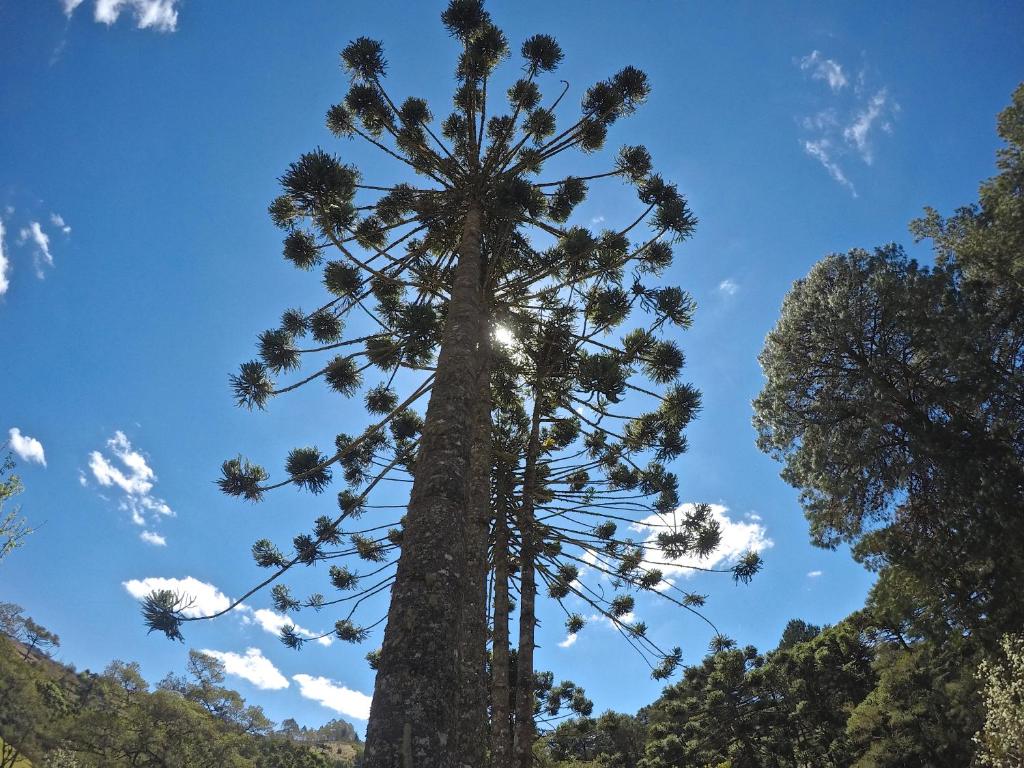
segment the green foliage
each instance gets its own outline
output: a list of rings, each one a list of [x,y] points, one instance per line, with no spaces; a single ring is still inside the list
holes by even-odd
[[[260,486],[269,476],[262,467],[252,464],[246,459],[240,457],[226,460],[221,467],[222,476],[216,481],[223,493],[234,496],[241,496],[249,500],[256,501],[261,498],[263,492]]]
[[[352,768],[361,749],[351,724],[336,720],[315,731],[297,730],[294,738],[272,733],[272,726],[259,707],[247,706],[239,693],[224,687],[223,663],[200,652],[190,651],[187,676],[169,675],[153,689],[143,680],[137,664],[115,661],[101,674],[82,672],[40,658],[27,658],[11,640],[0,637],[0,765],[26,768],[30,763],[41,768],[208,768]],[[4,616],[21,616],[4,605]]]
[[[976,721],[969,708],[973,660],[963,655],[966,647],[955,650],[925,642],[906,644],[888,638],[868,615],[860,612],[834,627],[819,629],[800,621],[790,622],[778,649],[761,655],[752,647],[740,648],[720,637],[702,664],[685,668],[682,680],[666,688],[659,699],[633,717],[608,712],[596,720],[584,717],[566,721],[538,740],[540,764],[565,768],[581,766],[660,768],[680,766],[729,766],[733,768],[801,768],[821,766],[952,768],[971,764],[971,737]],[[1005,663],[993,677],[993,667],[982,668],[1002,691],[1013,678]],[[1006,723],[1017,716],[1012,692]],[[1013,734],[1013,728],[1001,728],[1000,735]]]
[[[250,361],[240,365],[239,375],[229,375],[229,380],[236,399],[237,404],[250,410],[254,408],[263,409],[268,399],[273,393],[274,384],[268,373],[265,365],[258,361]]]
[[[317,494],[322,492],[331,481],[331,470],[326,465],[328,458],[320,453],[316,447],[294,448],[288,455],[285,468],[287,473],[295,484],[304,487],[311,492]]]
[[[49,657],[55,649],[61,645],[58,635],[39,624],[30,617],[24,615],[21,607],[12,603],[0,603],[0,635],[4,635],[19,644],[23,659]]]
[[[0,562],[15,549],[23,544],[24,538],[32,532],[26,520],[20,513],[20,508],[16,507],[5,512],[3,507],[7,501],[23,491],[23,486],[18,476],[10,472],[14,467],[14,462],[11,454],[7,452],[0,466]],[[6,446],[0,446],[1,450]]]
[[[973,671],[977,662],[967,646],[952,640],[942,645],[926,641],[904,647],[898,643],[881,645],[877,650],[874,666],[878,677],[875,687],[850,714],[846,728],[851,746],[858,758],[853,764],[859,768],[895,768],[899,766],[947,766],[951,768],[970,764],[972,753],[971,736],[979,726]]]
[[[826,257],[787,295],[777,327],[769,334],[761,359],[767,382],[754,404],[759,447],[785,463],[782,477],[799,489],[814,543],[830,547],[849,541],[857,558],[876,570],[900,565],[926,586],[932,603],[967,632],[986,634],[990,648],[1001,631],[1024,625],[1024,528],[1017,523],[1024,500],[1024,383],[1020,364],[1024,351],[1024,285],[1021,281],[1020,245],[1024,240],[1021,146],[1024,87],[1000,119],[1000,131],[1009,145],[999,153],[1000,174],[982,185],[981,202],[944,221],[932,210],[912,227],[918,237],[931,237],[937,254],[934,268],[921,267],[895,246]]]
[[[995,768],[1011,768],[1024,764],[1024,684],[1024,635],[1007,634],[1000,639],[1000,655],[993,659],[983,661],[978,670],[978,676],[983,686],[983,698],[985,710],[985,721],[982,730],[974,737],[979,746],[979,757],[981,764]]]
[[[1024,82],[1013,91],[1011,104],[997,117],[997,132],[1006,145],[997,150],[996,165],[1000,173],[981,184],[978,204],[960,207],[952,217],[944,218],[934,209],[926,208],[925,216],[911,223],[911,232],[919,239],[932,239],[940,263],[955,263],[969,279],[1006,288],[1000,297],[1011,303],[1024,287]]]
[[[603,768],[637,768],[643,755],[646,741],[646,725],[640,718],[608,711],[594,719],[587,717],[574,718],[562,723],[542,738],[543,756],[559,766],[593,766]]]

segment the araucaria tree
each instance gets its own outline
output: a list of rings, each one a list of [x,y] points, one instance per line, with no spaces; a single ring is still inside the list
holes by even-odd
[[[683,431],[699,409],[699,392],[677,381],[684,359],[678,345],[665,336],[689,324],[694,303],[681,289],[644,287],[653,265],[638,262],[628,274],[618,267],[579,278],[567,292],[541,291],[527,302],[510,306],[501,322],[508,331],[494,353],[494,483],[492,696],[491,751],[494,766],[514,765],[527,768],[534,762],[535,716],[556,717],[561,695],[548,695],[542,708],[535,690],[534,652],[537,596],[542,589],[564,609],[566,631],[574,637],[587,622],[579,607],[612,625],[648,662],[656,680],[670,676],[680,660],[681,648],[663,649],[648,637],[646,624],[634,616],[635,592],[649,592],[696,614],[705,596],[683,591],[658,567],[706,557],[720,544],[720,530],[707,504],[680,508],[676,477],[665,466],[687,448]],[[508,649],[511,594],[517,591],[519,624],[514,686]],[[751,551],[723,571],[745,582],[760,568],[760,557]],[[617,532],[622,528],[654,531],[638,541]],[[612,334],[625,326],[631,329],[618,339]],[[590,574],[607,579],[596,584]]]
[[[329,298],[313,312],[291,309],[259,337],[259,359],[244,364],[231,381],[240,406],[263,408],[271,398],[318,379],[346,398],[361,394],[372,421],[359,435],[338,434],[333,451],[302,447],[289,453],[281,480],[242,457],[224,462],[220,486],[225,492],[254,502],[283,485],[323,493],[339,467],[345,479],[337,513],[317,519],[311,531],[296,536],[287,555],[266,539],[253,545],[254,559],[271,574],[237,603],[298,567],[355,556],[375,564],[373,574],[357,574],[346,565],[331,566],[331,582],[342,596],[295,599],[280,581],[272,591],[279,610],[360,603],[368,594],[392,589],[362,764],[367,768],[481,766],[485,760],[488,537],[492,512],[491,349],[496,322],[506,320],[522,331],[541,324],[551,313],[584,311],[590,326],[569,323],[587,342],[621,322],[635,304],[666,322],[688,317],[689,301],[680,290],[645,287],[641,275],[657,275],[672,262],[672,245],[689,235],[696,222],[676,187],[661,178],[643,146],[626,146],[601,167],[574,175],[544,176],[548,161],[570,151],[598,157],[610,128],[644,102],[650,89],[644,72],[629,66],[584,90],[579,111],[568,108],[569,85],[550,77],[564,56],[555,39],[541,33],[522,42],[519,74],[498,86],[494,77],[510,46],[479,0],[453,0],[441,18],[459,48],[452,113],[437,123],[423,98],[396,99],[385,87],[386,61],[381,43],[360,37],[340,54],[351,83],[346,97],[327,112],[327,125],[338,138],[366,140],[395,162],[401,173],[397,181],[366,183],[357,170],[321,148],[301,156],[281,177],[282,193],[269,207],[273,220],[285,231],[284,256],[302,270],[321,270]],[[576,409],[576,426],[551,423],[555,442],[584,422],[592,460],[619,474],[617,484],[675,501],[675,478],[660,465],[630,466],[631,456],[649,448],[669,458],[682,450],[680,431],[698,405],[693,391],[679,386],[653,414],[627,424],[621,448],[608,447],[598,435],[634,369],[647,369],[668,384],[681,363],[677,349],[641,331],[630,350],[609,349],[577,358],[558,386],[565,395],[552,399],[549,379],[533,378],[524,402],[538,425],[568,405]],[[520,553],[548,580],[555,555],[530,517],[559,496],[536,495],[541,486],[563,481],[582,491],[587,480],[559,477],[551,459],[527,450],[534,463],[517,476]],[[569,221],[592,181],[605,178],[634,186],[639,205],[620,228],[594,232]],[[410,499],[400,527],[345,528],[368,508],[371,491],[405,472],[412,476]],[[150,595],[143,608],[150,627],[180,638],[187,597],[164,592]],[[370,628],[354,624],[351,610],[333,632],[342,640],[362,640]],[[335,355],[295,382],[276,381],[322,355]],[[369,329],[345,336],[342,325],[353,317]],[[286,629],[283,639],[298,646],[303,637]],[[636,561],[622,576],[642,578]],[[545,99],[540,88],[549,80],[555,91]],[[540,436],[539,425],[528,432],[528,444]],[[428,401],[422,419],[412,406]],[[574,589],[566,570],[559,583]]]

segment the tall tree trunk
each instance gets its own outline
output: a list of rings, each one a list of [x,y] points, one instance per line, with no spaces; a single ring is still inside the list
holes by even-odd
[[[494,597],[491,672],[492,678],[491,701],[491,768],[511,768],[512,748],[510,676],[509,616],[510,612],[509,585],[509,557],[508,502],[512,498],[513,486],[509,479],[499,477],[497,481],[494,531]]]
[[[460,604],[466,577],[465,535],[470,500],[473,421],[477,396],[477,349],[482,311],[480,289],[481,261],[481,215],[478,203],[471,201],[464,222],[455,277],[432,391],[425,418],[398,565],[371,708],[363,768],[448,768],[459,765],[455,751],[461,677],[459,663]]]
[[[536,595],[535,574],[535,559],[538,545],[534,515],[534,495],[536,486],[537,462],[540,449],[540,424],[541,408],[538,395],[535,391],[530,435],[526,455],[522,498],[519,508],[519,526],[521,541],[519,635],[517,659],[516,708],[514,754],[513,764],[518,768],[533,768],[533,743],[535,738],[534,715],[535,702],[534,676],[535,599]]]
[[[457,719],[456,765],[460,768],[481,768],[485,761],[487,738],[487,678],[486,674],[488,541],[491,501],[492,440],[492,419],[490,327],[488,315],[484,308],[479,331],[477,377],[477,399],[473,408],[474,427],[470,468],[471,483],[469,513],[464,531],[466,575],[461,603],[461,618],[458,639],[460,652],[459,665],[462,678],[458,690],[462,700],[456,715]]]

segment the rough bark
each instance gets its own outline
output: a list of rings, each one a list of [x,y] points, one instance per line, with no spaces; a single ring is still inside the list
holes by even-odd
[[[455,753],[460,677],[459,658],[460,603],[466,576],[464,534],[470,499],[472,423],[477,395],[477,350],[480,322],[481,227],[479,206],[471,203],[466,213],[453,288],[432,391],[425,418],[412,490],[367,730],[363,768],[451,768],[460,764]]]
[[[531,429],[525,460],[523,490],[518,516],[521,541],[519,631],[517,661],[514,755],[513,765],[517,768],[533,768],[533,745],[535,738],[534,710],[535,706],[534,672],[535,602],[536,593],[535,572],[535,561],[538,544],[534,514],[534,494],[536,485],[537,463],[540,446],[540,427],[541,407],[535,392]]]
[[[511,497],[510,483],[502,483],[499,478],[494,529],[494,597],[491,672],[492,679],[491,700],[491,768],[510,768],[512,755],[512,732],[511,723],[509,617],[510,611],[509,588],[509,539],[507,502]]]
[[[459,688],[462,702],[456,715],[458,719],[456,754],[459,768],[481,768],[485,761],[487,738],[487,685],[486,662],[487,626],[487,579],[488,569],[487,550],[491,501],[492,446],[490,324],[485,310],[482,315],[479,332],[477,376],[477,398],[473,412],[474,426],[470,471],[471,483],[469,513],[464,531],[464,544],[466,576],[461,602],[462,612],[458,640],[460,652],[459,665],[462,678]]]

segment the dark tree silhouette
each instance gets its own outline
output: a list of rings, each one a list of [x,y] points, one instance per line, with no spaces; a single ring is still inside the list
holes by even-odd
[[[556,85],[556,95],[545,103],[539,86],[563,59],[555,39],[537,34],[521,44],[522,72],[504,91],[506,107],[496,108],[494,75],[510,46],[478,0],[455,0],[441,18],[459,47],[453,112],[436,127],[427,103],[416,97],[397,103],[384,86],[387,63],[380,43],[360,37],[341,52],[351,83],[346,98],[328,111],[327,125],[338,137],[364,139],[394,160],[409,178],[384,185],[365,183],[357,171],[320,148],[301,157],[281,177],[283,193],[270,207],[271,218],[286,231],[284,256],[301,269],[321,268],[330,299],[311,313],[293,308],[259,338],[259,359],[243,364],[231,383],[240,406],[263,409],[270,399],[319,379],[344,397],[363,393],[366,411],[380,417],[358,435],[339,435],[332,451],[306,445],[289,453],[282,480],[241,456],[223,463],[221,490],[254,502],[276,487],[298,486],[314,494],[325,491],[339,468],[348,486],[339,493],[339,514],[318,519],[310,532],[297,535],[287,555],[266,539],[253,545],[253,558],[271,574],[235,602],[243,601],[297,567],[354,555],[379,565],[374,574],[358,574],[342,564],[331,569],[332,584],[348,595],[297,599],[279,582],[272,591],[278,609],[322,608],[347,602],[354,607],[335,627],[337,638],[358,642],[375,624],[356,625],[353,611],[367,596],[391,588],[391,598],[367,736],[364,766],[480,766],[484,754],[488,489],[490,342],[496,319],[514,314],[527,319],[542,295],[568,296],[593,277],[618,273],[632,263],[640,272],[656,273],[671,263],[672,245],[689,235],[696,221],[675,186],[661,179],[643,147],[626,146],[606,168],[595,173],[544,178],[546,161],[573,149],[592,156],[602,149],[609,128],[638,107],[650,92],[645,74],[630,66],[585,90],[579,112],[557,128],[569,84]],[[591,181],[603,178],[623,180],[637,189],[638,211],[622,228],[597,233],[567,223]],[[371,491],[405,471],[413,476],[409,505],[400,526],[346,527],[366,509]],[[179,638],[182,623],[200,618],[186,612],[188,597],[166,592],[151,595],[143,605],[148,626]],[[645,289],[624,300],[669,307],[683,296]],[[308,360],[324,354],[335,355],[295,382],[278,384],[276,378],[296,371]],[[604,381],[618,364],[609,355],[589,359],[591,379]],[[594,298],[594,312],[615,311],[629,285]],[[369,317],[372,332],[344,337],[343,323],[353,317]],[[299,646],[306,638],[286,627],[284,641]],[[423,399],[429,401],[422,419],[412,408]]]

